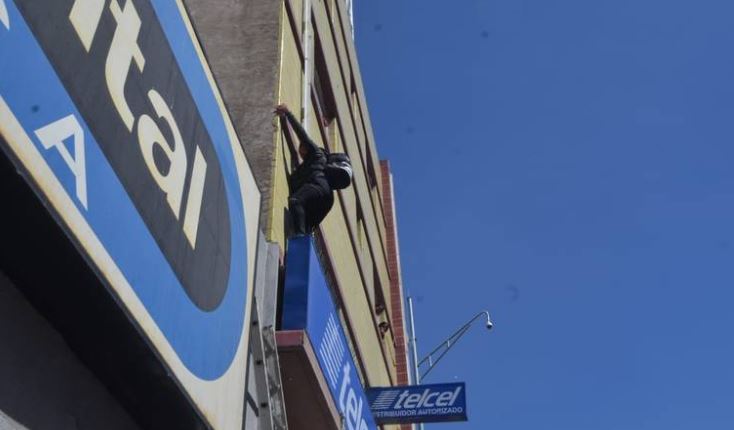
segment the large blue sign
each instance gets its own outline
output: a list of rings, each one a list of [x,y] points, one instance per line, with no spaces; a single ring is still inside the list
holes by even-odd
[[[329,387],[333,399],[339,411],[344,417],[347,430],[377,430],[376,426],[356,370],[356,366],[349,351],[348,344],[317,256],[312,245],[310,237],[300,237],[289,240],[286,264],[286,278],[284,290],[282,330],[305,330],[312,344],[315,348],[318,361]]]
[[[260,195],[255,188],[243,189],[253,181],[245,160],[195,40],[180,0],[0,0],[0,146],[16,163],[93,264],[131,312],[137,312],[141,305],[156,328],[143,327],[157,344],[161,334],[180,362],[197,378],[207,381],[219,379],[230,368],[246,334],[245,313],[249,307],[248,240],[245,211],[258,217],[247,196]]]
[[[367,389],[367,395],[373,415],[379,424],[415,423],[430,422],[467,421],[465,386],[463,382],[412,386],[375,388]]]

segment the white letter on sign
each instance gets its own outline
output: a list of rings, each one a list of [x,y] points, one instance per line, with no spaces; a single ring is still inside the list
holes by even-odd
[[[180,131],[170,110],[161,96],[156,90],[149,90],[148,96],[157,115],[166,121],[173,134],[173,144],[169,145],[159,128],[151,117],[144,114],[138,119],[138,139],[141,151],[148,169],[158,185],[167,196],[167,200],[177,219],[179,218],[183,192],[186,176],[187,158]],[[155,145],[159,147],[168,159],[170,166],[166,175],[161,173],[155,163],[154,150]]]
[[[195,248],[197,235],[205,181],[207,164],[205,159],[199,147],[197,145],[187,202],[183,229],[186,236],[193,249]]]
[[[106,0],[76,0],[70,12],[69,18],[86,51],[89,52],[103,12]]]
[[[63,118],[45,126],[35,131],[36,135],[46,150],[55,147],[75,177],[76,181],[76,193],[77,197],[86,210],[87,208],[86,170],[85,159],[84,133],[79,123],[73,114]],[[64,144],[64,140],[73,136],[74,157],[69,151]]]
[[[132,61],[134,60],[140,72],[144,71],[145,59],[137,43],[138,34],[141,27],[141,20],[132,2],[127,0],[122,10],[116,0],[109,5],[117,25],[106,60],[105,73],[108,90],[115,106],[128,131],[132,131],[134,123],[134,116],[125,98],[124,89]]]

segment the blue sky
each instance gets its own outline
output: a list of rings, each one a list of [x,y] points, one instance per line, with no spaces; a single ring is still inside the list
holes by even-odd
[[[707,430],[734,429],[734,103],[734,3],[730,1],[639,0],[592,1],[586,0],[358,0],[355,5],[356,38],[359,60],[380,155],[391,160],[395,175],[404,285],[415,298],[420,352],[425,353],[478,310],[489,309],[497,325],[494,331],[474,327],[425,382],[467,381],[470,422],[432,425],[428,429]]]

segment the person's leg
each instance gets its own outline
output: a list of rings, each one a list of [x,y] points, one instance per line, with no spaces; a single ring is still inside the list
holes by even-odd
[[[329,212],[333,206],[334,202],[333,192],[329,190],[322,190],[322,194],[318,198],[313,200],[312,207],[307,212],[307,223],[306,227],[308,232],[310,232],[320,224]]]
[[[302,202],[295,196],[291,196],[289,199],[289,211],[290,213],[294,231],[293,232],[294,235],[304,235],[306,230],[305,223],[305,210]]]
[[[312,205],[312,201],[321,195],[319,188],[311,184],[305,184],[293,193],[289,198],[289,209],[294,228],[294,234],[299,235],[304,235],[309,233],[310,231],[307,220],[310,217],[306,210]]]

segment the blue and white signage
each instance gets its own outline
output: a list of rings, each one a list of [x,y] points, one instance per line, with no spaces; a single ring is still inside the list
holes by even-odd
[[[310,237],[301,237],[289,240],[286,264],[286,278],[284,290],[282,330],[305,330],[316,351],[318,361],[329,387],[333,399],[340,413],[344,416],[347,430],[376,430],[377,427],[373,418],[351,354],[330,293],[317,256],[314,251]]]
[[[227,397],[240,410],[248,325],[260,197],[252,175],[191,26],[181,0],[0,0],[0,148],[10,156],[117,296],[203,412],[216,424],[221,421],[208,411],[223,410],[219,402]]]
[[[367,395],[373,415],[378,424],[418,423],[427,422],[467,421],[465,383],[447,383],[445,384],[437,384],[397,387],[371,388],[367,390]]]

